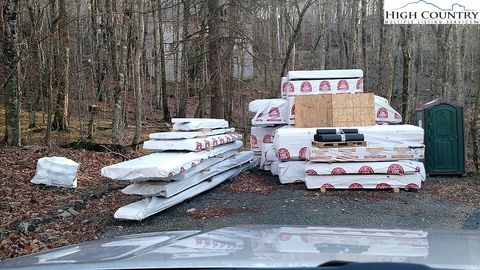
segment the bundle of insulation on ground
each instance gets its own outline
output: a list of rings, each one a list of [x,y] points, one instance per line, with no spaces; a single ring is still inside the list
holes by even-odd
[[[150,134],[150,139],[144,143],[144,148],[159,152],[102,168],[102,176],[121,181],[128,181],[133,182],[121,191],[126,194],[145,196],[144,199],[119,208],[114,215],[117,219],[141,220],[166,209],[198,194],[214,187],[228,179],[233,177],[245,170],[250,169],[258,165],[260,158],[255,158],[252,151],[238,151],[243,145],[240,134],[235,133],[234,128],[228,128],[228,122],[220,119],[172,119],[174,131]]]

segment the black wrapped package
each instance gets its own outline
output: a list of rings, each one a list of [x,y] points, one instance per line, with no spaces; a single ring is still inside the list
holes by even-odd
[[[318,134],[314,135],[314,141],[321,142],[336,142],[355,141],[364,141],[364,134],[360,134],[356,133],[358,134],[346,134],[342,135],[336,134],[324,134],[320,135]]]
[[[316,130],[316,134],[322,135],[323,134],[345,134],[358,133],[358,129],[347,129],[349,128],[343,129],[337,129],[333,128],[331,129],[318,129]]]

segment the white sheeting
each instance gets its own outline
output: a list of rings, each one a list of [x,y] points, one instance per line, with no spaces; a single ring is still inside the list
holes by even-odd
[[[173,118],[172,120],[173,126],[173,130],[188,131],[192,131],[202,129],[209,129],[228,128],[228,121],[221,119],[198,118]]]
[[[44,157],[39,159],[37,163],[36,172],[31,182],[35,184],[42,184],[52,186],[64,187],[71,188],[77,188],[77,182],[76,175],[80,164],[72,160],[68,159],[64,157]]]
[[[214,129],[210,131],[198,131],[188,132],[184,131],[176,132],[175,131],[171,132],[167,132],[153,133],[149,134],[149,138],[153,140],[172,140],[189,139],[198,137],[202,137],[222,134],[235,132],[235,128],[224,129],[226,128],[221,128],[219,129]]]
[[[118,180],[143,181],[159,178],[171,177],[198,165],[200,163],[211,157],[242,147],[243,143],[242,141],[237,141],[216,147],[209,151],[191,152],[169,152],[155,153],[120,163],[104,167],[101,171],[102,176]]]
[[[276,156],[275,151],[273,148],[273,143],[265,143],[263,144],[262,145],[262,151],[260,163],[260,169],[266,170],[270,170],[272,162],[277,161],[278,161],[278,158]]]
[[[283,86],[288,80],[287,77],[282,77],[280,87],[281,94],[281,98],[286,98],[287,96],[286,88],[285,90]]]
[[[286,184],[300,182],[304,182],[306,174],[305,173],[305,168],[306,162],[304,161],[290,161],[286,162],[279,162],[279,174],[278,172],[279,179],[282,184]]]
[[[423,129],[419,127],[410,125],[378,125],[376,126],[352,127],[350,128],[357,128],[360,133],[364,134],[368,146],[397,146],[401,145],[414,146],[423,146]],[[283,127],[275,130],[274,147],[280,160],[284,161],[293,160],[304,160],[310,152],[312,140],[317,128],[299,128]],[[322,128],[326,127],[318,127]]]
[[[295,97],[287,97],[288,109],[287,119],[287,123],[290,125],[294,125],[295,123]]]
[[[252,168],[253,164],[249,162],[247,163],[212,177],[208,181],[204,181],[197,185],[179,193],[175,196],[170,198],[154,197],[149,197],[144,199],[127,205],[120,208],[115,212],[114,217],[118,219],[133,220],[142,220],[150,216],[160,212],[170,207],[182,202],[216,186],[228,179],[234,177],[243,171]]]
[[[375,118],[377,123],[401,123],[402,121],[402,117],[397,111],[392,108],[388,102],[388,100],[384,98],[379,96],[375,96]]]
[[[250,102],[249,106],[249,110],[256,113],[251,122],[253,126],[254,125],[264,125],[283,124],[287,124],[287,113],[288,105],[286,99],[266,99],[262,100],[257,100]]]
[[[123,189],[122,193],[145,196],[162,196],[168,198],[180,192],[198,184],[203,181],[211,177],[250,161],[253,157],[253,151],[244,151],[213,165],[212,166],[197,173],[188,178],[182,180],[167,182],[137,182],[130,185]]]
[[[307,175],[305,178],[305,182],[308,189],[330,188],[339,189],[374,189],[397,188],[419,189],[421,187],[422,177],[420,173],[409,175],[389,175],[373,174],[351,175],[323,175],[313,176]]]
[[[274,131],[280,127],[272,127],[256,126],[252,126],[251,129],[250,141],[251,149],[255,151],[260,150],[263,143],[273,143]]]
[[[415,159],[424,159],[424,146],[412,148],[406,145],[400,146],[393,147],[389,146],[363,147],[353,147],[331,148],[320,148],[312,147],[311,153],[309,159],[310,161],[319,162],[333,162],[356,161],[389,161]]]
[[[271,163],[270,170],[272,174],[273,175],[278,175],[279,173],[279,163],[281,162],[277,161],[274,161]]]
[[[204,138],[196,138],[180,140],[149,140],[144,142],[143,147],[144,149],[156,151],[177,150],[200,151],[232,142],[237,140],[241,140],[242,136],[241,134],[223,134],[221,135],[208,136]]]
[[[424,164],[421,162],[410,160],[396,160],[398,161],[376,162],[353,162],[329,163],[307,162],[305,169],[305,173],[312,176],[317,175],[323,175],[368,174],[378,174],[399,175],[420,173],[422,177],[422,181],[425,181],[426,175]]]
[[[286,93],[288,97],[300,95],[307,95],[330,94],[353,93],[363,93],[363,78],[354,78],[352,79],[337,79],[315,80],[302,80],[290,81],[283,83],[282,90]]]
[[[287,80],[305,80],[323,79],[346,78],[359,78],[363,77],[363,71],[359,69],[348,69],[344,70],[309,70],[289,71],[287,75]]]
[[[237,154],[239,152],[236,150],[231,150],[222,154],[211,157],[205,160],[194,167],[191,168],[182,173],[167,178],[161,179],[159,179],[163,181],[180,180],[192,177],[193,176],[203,170],[226,159],[231,157]]]

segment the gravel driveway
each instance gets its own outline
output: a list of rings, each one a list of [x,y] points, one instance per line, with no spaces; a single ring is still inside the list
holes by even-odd
[[[480,230],[480,180],[478,176],[471,176],[460,178],[430,177],[420,191],[394,193],[390,191],[379,191],[373,190],[351,191],[332,190],[322,194],[318,191],[307,190],[304,184],[281,185],[276,177],[262,171],[246,172],[234,179],[200,195],[140,222],[122,221],[109,221],[102,237],[125,234],[167,230],[202,229],[211,229],[234,225],[245,224],[308,225],[316,226],[359,227],[380,228],[454,230]]]

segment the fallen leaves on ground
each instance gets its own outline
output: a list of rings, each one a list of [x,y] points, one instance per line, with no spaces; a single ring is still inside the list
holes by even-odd
[[[121,157],[112,153],[96,152],[81,150],[56,148],[49,151],[27,148],[0,146],[0,196],[2,200],[0,207],[0,259],[10,258],[24,254],[36,252],[51,248],[78,243],[96,238],[102,224],[113,217],[114,211],[120,206],[135,200],[135,196],[127,196],[118,191],[126,184],[100,177],[100,169],[105,166],[121,162]],[[29,182],[34,176],[38,159],[47,156],[60,156],[68,158],[80,163],[80,168],[78,172],[78,185],[77,189],[71,189],[33,184]]]
[[[272,187],[265,184],[264,180],[256,174],[248,171],[246,171],[227,182],[227,184],[223,187],[227,190],[233,192],[245,192],[256,193],[267,194],[273,191]]]

